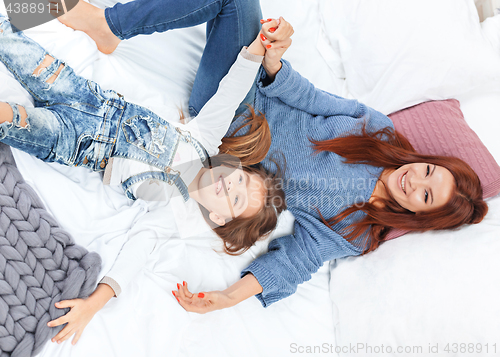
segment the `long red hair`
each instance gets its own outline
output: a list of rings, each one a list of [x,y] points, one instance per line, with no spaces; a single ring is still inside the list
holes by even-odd
[[[344,158],[344,162],[348,164],[366,164],[387,169],[396,169],[404,165],[418,162],[434,164],[448,169],[452,174],[456,183],[452,197],[447,204],[437,209],[416,213],[407,210],[399,205],[387,191],[388,199],[377,199],[384,207],[377,206],[372,202],[367,202],[362,206],[356,205],[348,207],[334,217],[327,219],[321,216],[325,224],[331,228],[335,224],[341,221],[354,212],[361,211],[367,214],[364,218],[350,225],[342,234],[348,240],[364,247],[364,254],[377,248],[387,235],[391,228],[422,232],[432,230],[455,229],[464,224],[472,224],[479,223],[487,213],[488,207],[482,197],[482,188],[479,178],[469,165],[462,160],[454,157],[423,155],[416,152],[408,140],[401,134],[391,128],[385,128],[373,133],[368,133],[363,126],[361,134],[355,134],[324,141],[311,141],[315,146],[315,152],[327,151],[335,153]]]

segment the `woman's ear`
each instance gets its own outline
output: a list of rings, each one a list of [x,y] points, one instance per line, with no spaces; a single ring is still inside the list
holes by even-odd
[[[225,219],[224,219],[214,212],[213,211],[209,213],[209,219],[213,222],[219,226],[224,226],[226,222],[225,223]]]

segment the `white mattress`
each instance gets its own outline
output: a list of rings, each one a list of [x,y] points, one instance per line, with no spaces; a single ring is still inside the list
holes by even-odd
[[[176,284],[185,280],[193,291],[223,289],[238,279],[240,271],[267,248],[267,242],[262,242],[240,257],[231,257],[213,251],[216,238],[210,234],[205,237],[165,240],[142,273],[118,299],[113,299],[92,320],[76,346],[71,346],[68,340],[59,346],[49,342],[40,355],[48,357],[68,356],[295,356],[310,346],[321,346],[335,356],[336,334],[339,330],[338,305],[333,305],[330,296],[330,272],[328,263],[308,282],[301,285],[293,296],[264,309],[254,297],[233,308],[202,315],[184,312],[171,293]],[[99,83],[106,89],[115,89],[131,101],[148,107],[163,117],[175,116],[179,107],[187,108],[187,101],[204,41],[204,26],[131,39],[125,42],[110,56],[100,54],[93,43],[85,34],[73,31],[55,21],[28,32],[54,55],[64,58],[80,74]],[[70,232],[78,243],[101,254],[104,263],[102,275],[110,267],[124,242],[126,233],[132,221],[141,211],[140,204],[131,205],[121,192],[103,186],[99,175],[85,170],[44,163],[14,149],[16,161],[24,177],[35,189],[62,226]],[[295,27],[294,43],[286,55],[295,68],[320,88],[347,97],[345,82],[332,74],[324,58],[335,54],[325,48],[320,28],[319,7],[317,0],[261,0],[264,18],[283,16]],[[1,68],[0,79],[5,84],[0,90],[1,98],[28,105],[30,96]],[[477,102],[498,100],[500,94],[491,94],[491,98],[461,98],[466,119],[496,114]],[[478,124],[477,130],[500,162],[500,150],[491,130]],[[291,231],[291,218],[285,215],[280,225],[280,233]],[[100,6],[111,5],[112,1],[92,1]],[[333,290],[346,288],[334,285]]]

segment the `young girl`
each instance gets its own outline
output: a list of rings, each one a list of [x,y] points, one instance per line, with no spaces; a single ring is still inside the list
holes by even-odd
[[[197,117],[184,126],[171,124],[144,108],[127,102],[115,91],[102,91],[98,85],[74,74],[69,66],[51,56],[42,48],[19,32],[14,33],[7,19],[2,17],[0,21],[0,59],[35,99],[36,108],[27,108],[11,103],[0,103],[0,140],[12,146],[28,152],[45,161],[85,167],[101,172],[115,159],[113,171],[109,174],[111,182],[119,182],[129,198],[150,197],[149,182],[160,182],[161,189],[154,192],[163,200],[170,200],[177,192],[185,202],[190,196],[209,212],[209,219],[219,226],[236,223],[244,228],[245,237],[225,242],[226,247],[236,251],[247,249],[260,237],[273,229],[282,206],[275,207],[271,201],[280,190],[263,183],[268,180],[261,170],[238,167],[233,160],[221,161],[227,165],[207,169],[205,161],[217,153],[221,138],[227,130],[236,109],[251,87],[265,51],[258,36],[248,48],[243,49],[215,95],[201,108]],[[68,314],[48,324],[51,326],[68,325],[52,340],[61,342],[76,333],[73,343],[77,342],[84,328],[93,316],[111,297],[116,296],[138,270],[127,258],[144,259],[145,255],[136,251],[137,245],[126,244],[112,269],[87,300],[62,301],[57,308],[72,307]],[[268,135],[256,135],[265,139],[254,141],[256,147],[264,141],[265,150],[254,158],[245,153],[246,163],[255,163],[263,158],[270,144]],[[155,243],[151,236],[144,236],[142,252],[151,250]],[[243,32],[236,35],[241,42]],[[247,11],[246,17],[256,17]],[[176,155],[180,157],[176,166]],[[232,152],[230,144],[226,149]]]

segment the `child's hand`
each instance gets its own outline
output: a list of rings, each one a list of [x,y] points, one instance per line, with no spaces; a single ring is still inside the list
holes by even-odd
[[[266,52],[263,64],[265,71],[272,80],[281,67],[282,65],[280,60],[286,51],[291,45],[292,41],[290,37],[293,35],[294,31],[292,26],[282,17],[276,19],[261,20],[262,25],[261,34],[260,36],[262,45],[266,48]]]
[[[93,302],[86,299],[73,299],[71,300],[64,300],[54,304],[58,308],[71,308],[71,310],[65,315],[55,320],[50,321],[47,325],[50,327],[55,327],[67,323],[67,325],[50,341],[60,343],[68,339],[74,334],[76,334],[72,342],[73,345],[76,344],[85,328],[99,309]]]
[[[194,294],[189,291],[187,287],[187,283],[183,281],[183,285],[177,284],[178,290],[172,292],[177,299],[180,305],[188,312],[194,312],[202,314],[209,312],[226,308],[236,304],[230,299],[228,295],[221,291],[216,291]]]
[[[50,341],[60,343],[68,339],[74,334],[76,335],[72,342],[73,345],[77,343],[87,325],[93,317],[115,294],[114,290],[109,285],[102,283],[100,283],[92,294],[86,299],[80,299],[64,300],[54,304],[58,308],[71,308],[71,310],[65,315],[55,320],[50,321],[47,325],[50,327],[55,327],[67,323],[67,325]]]

